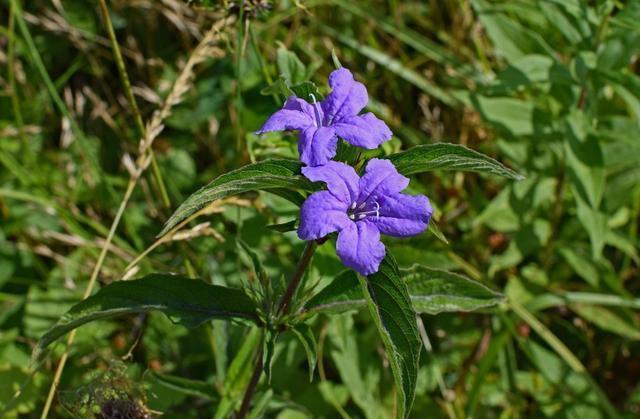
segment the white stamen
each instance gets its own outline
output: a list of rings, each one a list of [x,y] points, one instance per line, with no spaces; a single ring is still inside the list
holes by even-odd
[[[358,213],[358,218],[359,220],[364,218],[369,214],[365,213],[360,213],[359,215]]]
[[[350,214],[349,217],[351,220],[355,220],[355,214]]]
[[[318,104],[314,94],[310,93],[309,95],[311,98],[313,102],[313,106],[315,117],[316,120],[314,124],[318,128],[322,126],[322,120],[321,120],[319,108],[318,109],[319,104]]]
[[[352,210],[356,208],[357,203],[355,202],[353,202],[350,208]]]

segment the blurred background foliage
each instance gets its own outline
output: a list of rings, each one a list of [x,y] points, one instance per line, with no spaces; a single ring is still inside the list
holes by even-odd
[[[506,294],[508,303],[482,312],[422,316],[427,351],[423,352],[413,417],[502,417],[607,418],[640,416],[640,310],[638,265],[640,196],[640,1],[611,0],[427,0],[423,1],[371,0],[249,0],[239,1],[115,0],[107,3],[142,120],[151,120],[198,41],[214,23],[230,15],[234,21],[221,30],[220,53],[201,62],[153,147],[156,163],[146,171],[128,203],[98,278],[101,285],[121,278],[134,258],[151,245],[169,215],[189,194],[218,175],[252,161],[275,156],[296,157],[294,136],[271,134],[260,140],[252,132],[281,104],[279,75],[296,82],[312,80],[322,89],[337,59],[367,85],[371,99],[368,107],[386,120],[396,135],[384,148],[388,153],[410,145],[447,141],[463,144],[493,156],[527,176],[515,183],[473,174],[426,174],[412,180],[412,191],[426,193],[437,209],[436,222],[448,243],[428,233],[408,240],[385,241],[402,268],[417,263],[460,272]],[[31,374],[28,359],[38,337],[82,295],[126,189],[140,137],[140,123],[126,96],[97,0],[0,1],[0,408],[2,417],[40,417],[62,344]],[[159,314],[95,323],[79,329],[50,417],[107,417],[117,406],[126,405],[134,417],[158,411],[168,418],[225,416],[246,385],[257,334],[242,326],[216,321],[188,332]],[[382,345],[366,312],[316,318],[312,331],[318,341],[318,371],[310,384],[304,347],[289,335],[278,341],[270,390],[260,387],[252,417],[391,417],[394,399],[391,375]],[[184,233],[155,248],[128,276],[155,271],[180,272],[236,287],[252,278],[250,247],[256,253],[275,282],[289,276],[303,245],[293,233],[265,227],[295,220],[298,208],[281,198],[261,193],[223,201]],[[318,248],[309,283],[328,280],[342,269],[330,244]]]

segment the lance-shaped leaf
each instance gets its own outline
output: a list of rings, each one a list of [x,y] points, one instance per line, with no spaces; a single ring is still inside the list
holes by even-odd
[[[241,290],[208,284],[202,281],[174,275],[162,274],[152,274],[136,280],[115,282],[103,288],[94,295],[76,304],[51,328],[41,337],[34,351],[34,359],[38,359],[43,350],[55,340],[70,331],[89,322],[126,314],[159,311],[165,314],[174,322],[189,327],[195,327],[210,319],[244,319],[258,321],[255,303]]]
[[[309,381],[312,382],[315,369],[317,362],[317,345],[315,337],[309,325],[304,323],[301,323],[291,328],[292,332],[297,336],[305,351],[307,358],[309,369]]]
[[[162,387],[172,392],[179,393],[189,396],[196,397],[212,401],[219,401],[219,395],[215,392],[215,388],[209,383],[204,381],[189,379],[173,375],[160,373],[156,371],[148,370],[144,375],[144,380],[147,385]]]
[[[504,298],[502,294],[494,291],[482,284],[458,274],[439,269],[435,269],[419,265],[415,265],[410,268],[402,271],[403,278],[407,284],[414,309],[419,313],[436,314],[443,312],[471,311],[492,306],[502,302]]]
[[[503,301],[503,296],[480,283],[458,274],[439,269],[435,269],[420,265],[415,265],[408,269],[400,271],[408,289],[412,305],[417,313],[436,314],[443,312],[471,311],[492,306]],[[327,286],[306,303],[305,308],[308,314],[323,313],[338,313],[362,308],[365,304],[364,297],[360,289],[355,273],[351,271],[344,271],[339,275]]]
[[[301,163],[297,161],[277,159],[268,159],[254,164],[248,165],[220,176],[193,194],[183,202],[166,223],[159,235],[163,236],[178,224],[214,201],[238,194],[250,191],[264,190],[300,189],[313,190],[313,184],[300,175]]]
[[[524,177],[501,163],[483,154],[458,144],[442,143],[424,145],[416,146],[404,151],[385,157],[393,162],[399,172],[407,176],[412,174],[436,170],[450,170],[467,171],[493,174],[521,181]]]
[[[402,279],[395,261],[389,253],[382,262],[378,272],[365,278],[358,276],[362,291],[386,350],[397,389],[397,418],[407,418],[414,400],[420,352],[422,345],[416,324],[416,314],[412,307],[406,285]]]

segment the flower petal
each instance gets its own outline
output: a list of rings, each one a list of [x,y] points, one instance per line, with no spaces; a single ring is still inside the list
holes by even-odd
[[[374,149],[384,142],[390,139],[393,134],[386,124],[371,113],[367,113],[363,115],[347,117],[342,119],[332,125],[337,135],[352,145],[369,149]]]
[[[265,132],[275,131],[296,130],[302,130],[309,126],[313,126],[315,121],[315,116],[313,106],[305,101],[294,96],[290,96],[286,101],[283,108],[271,115],[263,125],[256,133],[261,134]]]
[[[303,175],[313,182],[322,181],[326,183],[328,189],[335,197],[348,206],[355,202],[358,197],[358,188],[359,178],[352,166],[339,162],[333,161],[329,161],[322,166],[310,167],[303,167],[302,170]]]
[[[295,96],[290,96],[286,101],[283,107],[283,109],[298,111],[305,113],[311,120],[313,124],[316,118],[314,106],[306,101]],[[320,113],[320,120],[322,120],[322,110],[318,106],[318,110]]]
[[[358,272],[363,275],[369,275],[378,271],[379,266],[385,255],[385,248],[380,239],[380,233],[375,225],[365,220],[364,221],[352,222],[347,227],[342,229],[339,234],[336,247],[337,254],[344,265]]]
[[[310,166],[317,166],[325,164],[335,156],[337,149],[337,138],[332,127],[322,127],[318,128],[311,126],[303,130],[300,134],[298,145],[299,152],[301,161]]]
[[[342,202],[337,199],[328,191],[320,191],[312,194],[305,200],[301,207],[300,216],[300,222],[298,230],[298,237],[303,240],[313,240],[321,238],[333,232],[341,230],[353,222],[347,217],[347,206]]]
[[[387,196],[380,202],[379,217],[369,217],[368,219],[375,224],[381,233],[387,235],[397,237],[406,237],[416,235],[422,233],[428,226],[433,210],[427,197],[423,195],[412,196],[399,193]]]
[[[365,107],[368,102],[367,90],[363,84],[354,80],[352,73],[347,68],[341,68],[332,72],[329,77],[329,84],[332,89],[332,91],[321,104],[324,114],[324,125],[331,125],[334,121],[337,122],[343,118],[356,115]]]
[[[362,203],[371,200],[381,203],[385,196],[395,194],[400,192],[408,186],[409,182],[408,178],[399,174],[391,161],[384,159],[375,159],[370,160],[362,177],[359,184],[360,190],[359,197],[357,202]]]
[[[301,111],[286,109],[281,109],[270,116],[261,128],[255,134],[261,134],[266,132],[275,131],[302,130],[314,124],[313,120],[305,113]]]

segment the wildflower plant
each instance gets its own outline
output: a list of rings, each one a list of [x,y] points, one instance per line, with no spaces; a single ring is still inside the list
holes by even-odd
[[[256,390],[269,384],[275,343],[280,335],[290,333],[300,341],[307,355],[310,376],[313,380],[317,356],[316,339],[311,324],[316,316],[337,314],[367,306],[385,347],[396,386],[398,418],[408,417],[415,396],[418,366],[422,345],[416,319],[417,314],[459,310],[467,311],[501,302],[501,295],[467,278],[419,265],[403,271],[383,242],[383,236],[405,238],[432,231],[434,239],[442,237],[433,222],[434,210],[427,196],[408,192],[411,175],[438,170],[459,170],[481,172],[520,180],[519,175],[495,160],[460,145],[442,143],[421,145],[390,155],[384,155],[378,147],[393,136],[386,123],[370,112],[361,113],[368,103],[367,89],[344,67],[330,73],[328,84],[331,90],[323,101],[320,93],[308,80],[301,84],[280,80],[281,92],[287,96],[281,109],[275,111],[257,132],[297,131],[299,159],[270,159],[256,162],[221,175],[189,197],[174,213],[159,234],[161,240],[168,240],[187,224],[220,200],[251,191],[273,192],[300,206],[299,219],[273,231],[272,235],[296,229],[298,238],[307,242],[289,282],[281,288],[264,269],[257,254],[242,242],[238,249],[252,260],[256,281],[248,280],[242,290],[163,273],[150,274],[137,279],[117,282],[106,286],[93,296],[77,304],[42,337],[34,354],[37,360],[49,344],[64,334],[87,322],[121,314],[160,311],[179,324],[190,328],[215,319],[240,322],[250,328],[240,353],[254,362],[253,375],[246,377],[241,397],[226,386],[215,416],[244,418],[251,408]],[[323,278],[324,287],[318,289],[318,283],[305,283],[317,246],[333,246],[334,240],[337,256],[347,270],[333,278]],[[335,160],[341,141],[357,149],[376,150],[355,154],[343,161]]]

